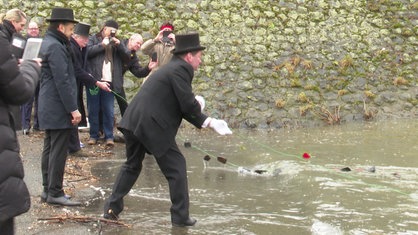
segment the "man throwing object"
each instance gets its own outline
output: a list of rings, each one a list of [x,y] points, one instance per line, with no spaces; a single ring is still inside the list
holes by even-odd
[[[151,79],[143,85],[129,105],[119,125],[119,129],[123,133],[126,140],[126,161],[122,166],[114,184],[111,196],[106,202],[104,208],[104,218],[116,220],[124,207],[123,198],[130,190],[136,181],[142,169],[142,162],[146,152],[153,154],[162,172],[168,181],[171,201],[171,221],[173,226],[193,226],[197,220],[189,217],[189,200],[186,162],[176,143],[175,138],[182,120],[186,120],[198,128],[210,127],[221,135],[232,134],[225,121],[209,117],[202,113],[204,101],[202,97],[196,98],[192,91],[192,82],[195,70],[197,70],[201,62],[202,52],[205,48],[200,46],[199,33],[176,35],[176,45],[173,51],[173,57],[170,62],[151,75]]]

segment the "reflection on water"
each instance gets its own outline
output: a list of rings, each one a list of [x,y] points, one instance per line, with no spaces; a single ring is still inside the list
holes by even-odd
[[[209,130],[181,130],[177,141],[187,159],[191,205],[191,215],[198,219],[197,226],[187,229],[171,227],[169,210],[170,204],[167,184],[152,156],[144,160],[144,168],[138,181],[125,201],[126,210],[120,215],[123,221],[133,225],[132,229],[108,227],[103,228],[104,234],[267,234],[418,234],[418,158],[415,154],[418,150],[418,122],[411,119],[377,123],[358,123],[309,129],[264,131],[235,130],[233,136],[222,137]],[[101,188],[97,190],[108,196],[124,156],[124,151],[120,151],[114,159],[97,163],[93,173],[99,176]],[[97,200],[93,200],[88,208],[93,213],[101,213],[103,204],[103,196]],[[311,159],[301,158],[304,152],[311,154]],[[190,142],[192,147],[184,148],[183,142]],[[207,161],[202,159],[207,153],[212,157]],[[217,157],[225,158],[226,162],[217,161]],[[347,167],[351,171],[341,171]]]

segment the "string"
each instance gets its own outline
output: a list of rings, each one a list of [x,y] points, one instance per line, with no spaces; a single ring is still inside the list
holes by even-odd
[[[128,101],[123,97],[112,90],[110,91],[116,96],[120,98],[128,104]]]
[[[382,185],[364,182],[361,178],[345,173],[336,172],[331,169],[324,166],[319,165],[315,165],[333,174],[335,174],[341,177],[354,181],[363,181],[365,185],[366,185],[373,188],[385,188],[393,192],[395,192],[404,195],[409,196],[409,193],[404,192],[404,191],[387,186]],[[239,137],[252,142],[271,152],[281,155],[286,156],[297,157],[295,158],[301,159],[302,157],[298,155],[286,153],[275,149],[269,146],[253,140],[238,134],[237,135],[235,131],[235,135],[239,136]],[[193,144],[191,147],[209,156],[211,155],[206,151],[198,147]],[[235,167],[239,167],[239,166],[229,162],[225,162],[228,164]],[[184,142],[186,141],[182,138],[178,136],[178,138]]]

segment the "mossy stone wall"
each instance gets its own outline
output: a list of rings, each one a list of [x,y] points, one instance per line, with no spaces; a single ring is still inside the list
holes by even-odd
[[[218,0],[164,1],[122,0],[78,1],[74,0],[36,1],[3,0],[2,11],[17,7],[23,10],[30,16],[41,22],[48,18],[52,7],[73,7],[77,19],[93,25],[92,33],[97,32],[104,21],[110,18],[116,19],[120,25],[120,36],[126,36],[131,32],[139,32],[147,39],[153,37],[157,32],[160,24],[165,21],[173,21],[177,32],[198,31],[201,36],[201,44],[207,46],[204,57],[204,63],[196,74],[194,82],[195,93],[205,97],[208,115],[227,120],[232,127],[269,128],[327,123],[332,124],[348,121],[382,119],[396,117],[416,118],[418,114],[418,89],[417,84],[418,64],[418,13],[418,3],[412,0],[281,0],[274,1],[258,0]],[[125,83],[131,98],[142,82],[128,75]],[[142,56],[144,65],[148,59]]]

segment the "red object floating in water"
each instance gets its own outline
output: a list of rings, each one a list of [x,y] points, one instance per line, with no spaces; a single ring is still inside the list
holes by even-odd
[[[311,156],[307,153],[303,153],[303,158],[305,159],[309,159]]]

